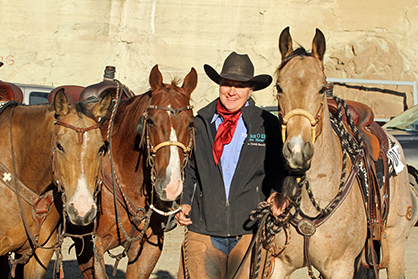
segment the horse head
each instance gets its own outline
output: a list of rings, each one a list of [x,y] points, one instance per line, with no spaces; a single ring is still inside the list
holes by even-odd
[[[64,195],[64,216],[68,218],[71,223],[75,225],[87,225],[93,221],[97,212],[97,207],[94,198],[94,194],[101,182],[101,161],[107,146],[104,142],[100,130],[100,126],[97,121],[98,118],[105,116],[111,104],[111,95],[107,94],[90,110],[84,109],[82,104],[78,104],[74,107],[69,105],[69,101],[65,94],[63,88],[56,93],[53,103],[55,111],[55,145],[53,158],[54,178],[55,181]]]
[[[282,60],[280,65],[276,72],[276,77],[277,81],[276,86],[278,92],[279,108],[279,114],[282,121],[283,153],[289,169],[295,172],[304,172],[309,169],[314,152],[314,145],[315,141],[320,134],[322,130],[324,111],[327,111],[325,90],[326,88],[326,78],[324,72],[323,61],[325,50],[325,38],[322,32],[316,28],[316,33],[312,43],[312,52],[308,53],[304,48],[300,48],[293,50],[292,43],[292,39],[289,32],[289,26],[282,31],[279,40],[279,48],[282,56]]]
[[[149,82],[151,87],[151,91],[148,105],[144,113],[137,123],[137,130],[146,145],[145,147],[148,153],[148,162],[151,168],[151,180],[153,184],[153,190],[162,201],[174,201],[179,197],[183,189],[184,168],[188,161],[193,144],[194,126],[194,118],[190,101],[190,96],[197,84],[197,73],[193,67],[189,73],[185,78],[182,86],[177,86],[178,81],[173,80],[171,84],[164,84],[162,75],[156,64],[151,71],[149,78]]]

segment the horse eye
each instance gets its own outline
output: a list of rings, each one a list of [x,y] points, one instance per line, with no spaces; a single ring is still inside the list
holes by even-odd
[[[106,140],[105,142],[100,148],[98,153],[101,155],[105,155],[107,153],[108,147],[108,143]]]
[[[278,93],[282,93],[283,92],[279,84],[276,84],[276,89]]]
[[[155,125],[153,121],[149,118],[147,118],[146,123],[151,126],[151,125]]]
[[[62,152],[64,152],[64,149],[61,144],[57,142],[56,145],[57,149],[61,151]]]
[[[193,121],[189,123],[189,128],[194,128],[195,123],[193,122],[195,121]]]
[[[321,94],[322,94],[326,91],[327,87],[325,86],[318,92]]]

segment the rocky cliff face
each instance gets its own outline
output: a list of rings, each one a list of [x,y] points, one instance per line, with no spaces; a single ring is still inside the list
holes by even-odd
[[[100,81],[106,64],[116,66],[118,78],[138,94],[147,90],[149,70],[158,63],[167,83],[174,77],[184,77],[193,66],[199,73],[198,87],[192,96],[195,107],[200,108],[217,96],[217,86],[207,78],[203,70],[203,64],[209,64],[219,71],[226,56],[232,51],[249,54],[256,68],[256,74],[263,73],[273,74],[280,61],[277,45],[278,37],[283,28],[290,26],[292,35],[296,42],[309,49],[316,28],[321,28],[327,39],[327,51],[325,59],[326,73],[329,77],[415,81],[418,75],[418,3],[414,0],[373,0],[367,1],[309,0],[267,1],[239,0],[224,1],[218,0],[197,1],[193,0],[97,0],[81,1],[59,0],[20,1],[0,0],[1,31],[0,58],[5,64],[0,70],[0,79],[12,82],[41,84],[58,86],[65,84],[88,85]],[[410,87],[350,85],[358,88],[336,87],[334,93],[344,98],[364,101],[372,107],[378,117],[390,117],[403,110],[405,104],[412,106],[412,91]],[[253,95],[259,105],[276,105],[274,87],[270,87]]]

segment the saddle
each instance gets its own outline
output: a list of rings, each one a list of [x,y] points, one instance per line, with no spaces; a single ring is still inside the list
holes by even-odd
[[[80,94],[79,99],[81,101],[85,100],[91,97],[101,97],[105,92],[110,91],[114,99],[116,96],[117,84],[114,80],[116,69],[112,66],[106,66],[103,77],[103,81],[86,87]],[[121,90],[122,94],[121,99],[128,99],[133,96],[132,92],[128,90]]]
[[[64,91],[67,97],[70,104],[75,104],[78,102],[80,94],[84,88],[85,87],[74,85],[63,85],[65,86],[60,86],[56,88],[53,89],[48,96],[48,102],[52,103],[54,99],[56,92],[57,92],[61,89],[64,89]]]
[[[79,101],[83,101],[87,99],[95,97],[100,99],[106,91],[110,91],[114,99],[116,95],[117,85],[113,80],[114,78],[115,68],[111,66],[107,66],[105,70],[103,81],[90,85],[86,87],[74,85],[68,85],[60,86],[52,90],[48,97],[48,102],[53,102],[54,97],[56,93],[59,89],[64,89],[65,92],[70,104],[75,104]],[[130,92],[123,90],[122,99],[127,99],[133,96],[128,94],[132,92]]]
[[[21,89],[17,86],[15,84],[2,81],[0,81],[0,101],[16,101],[20,103],[23,103],[23,93]]]
[[[362,264],[367,268],[374,268],[375,272],[379,269],[387,268],[389,257],[385,234],[385,231],[389,209],[389,193],[390,195],[389,180],[390,175],[388,159],[387,155],[389,151],[389,141],[385,132],[377,123],[373,121],[374,115],[371,109],[367,105],[353,101],[346,101],[348,109],[354,123],[357,128],[364,143],[364,165],[366,169],[367,189],[362,190],[366,210],[368,225],[368,235],[366,243],[362,253]],[[335,99],[328,99],[328,106],[331,113],[335,115],[338,111]],[[347,131],[353,134],[352,130],[348,128],[348,122],[344,107],[342,109],[343,121]]]

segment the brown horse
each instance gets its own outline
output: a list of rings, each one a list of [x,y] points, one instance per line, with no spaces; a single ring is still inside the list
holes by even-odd
[[[91,241],[85,240],[83,244],[75,238],[80,268],[86,278],[106,278],[104,267],[103,253],[121,245],[125,248],[121,256],[128,255],[129,261],[125,278],[148,278],[157,262],[162,251],[164,236],[162,225],[166,215],[172,215],[180,209],[172,203],[181,197],[183,185],[183,171],[192,148],[194,118],[190,101],[190,96],[197,84],[197,74],[193,67],[180,88],[174,79],[171,84],[164,84],[161,74],[156,64],[151,71],[149,78],[151,91],[116,103],[114,111],[107,119],[102,128],[102,134],[110,139],[109,156],[105,157],[104,166],[106,173],[100,201],[100,212],[94,248]]]
[[[0,115],[0,136],[2,140],[0,146],[0,161],[1,189],[0,202],[2,209],[0,213],[0,274],[6,279],[10,270],[6,256],[12,252],[23,256],[14,262],[18,264],[19,276],[26,278],[43,278],[55,248],[59,248],[57,229],[62,218],[75,225],[86,225],[92,222],[95,217],[97,209],[93,195],[99,183],[102,157],[105,145],[96,119],[105,115],[111,103],[111,94],[104,97],[91,111],[88,117],[81,112],[81,106],[71,107],[63,90],[57,93],[53,104],[46,104],[31,106],[20,105],[6,108]]]
[[[326,85],[323,62],[325,50],[325,37],[318,28],[312,44],[312,52],[308,53],[302,48],[293,50],[288,27],[281,32],[279,43],[282,61],[276,72],[279,108],[283,123],[282,130],[284,142],[283,153],[290,171],[298,178],[291,181],[284,190],[284,195],[288,197],[291,205],[289,209],[290,222],[283,226],[282,231],[276,234],[270,250],[275,259],[272,278],[288,278],[297,269],[308,266],[309,274],[313,279],[312,266],[316,268],[324,278],[352,278],[355,271],[355,259],[363,251],[374,259],[362,259],[364,264],[376,269],[387,268],[388,278],[403,278],[405,266],[405,245],[412,225],[411,218],[411,195],[408,183],[408,174],[406,168],[390,175],[386,172],[383,180],[389,180],[389,189],[376,201],[369,201],[360,183],[366,181],[370,197],[372,194],[373,176],[366,172],[367,180],[361,178],[362,170],[369,168],[368,154],[382,156],[376,146],[369,146],[364,136],[364,148],[355,142],[361,142],[361,138],[351,141],[345,130],[355,130],[351,124],[332,129],[343,123],[335,120],[327,104]],[[394,137],[383,132],[383,137],[394,145],[401,162],[406,165],[401,147]],[[366,116],[369,111],[358,108],[359,116]],[[369,246],[368,233],[373,235],[372,241],[375,245]],[[373,219],[376,213],[383,212],[381,216]],[[351,102],[349,106],[365,106]],[[376,254],[368,249],[378,249]],[[376,206],[369,212],[369,205]],[[354,151],[348,150],[348,143]],[[380,197],[378,192],[374,197]],[[381,189],[385,189],[386,182]]]

